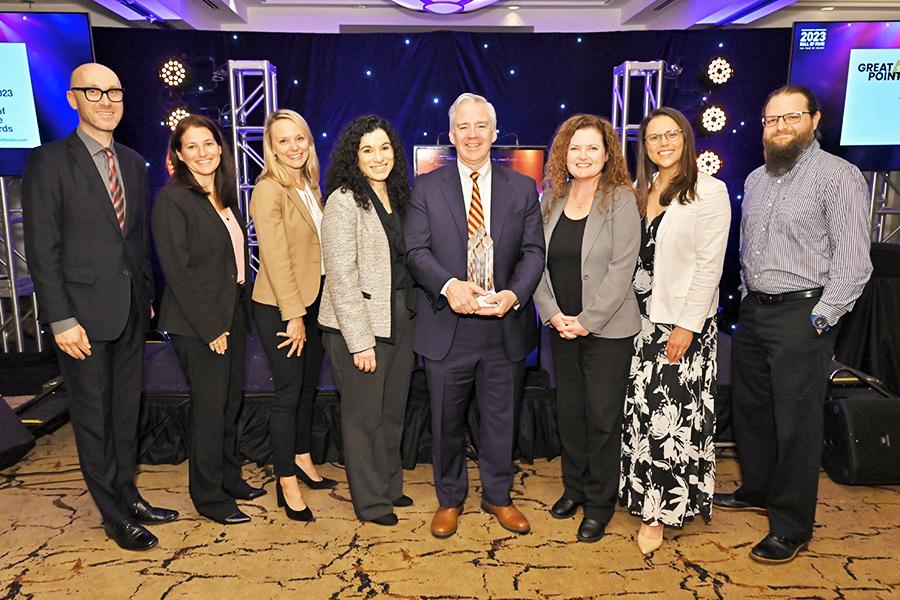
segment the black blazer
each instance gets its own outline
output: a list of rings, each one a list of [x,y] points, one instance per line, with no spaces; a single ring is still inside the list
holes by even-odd
[[[43,322],[56,322],[75,316],[91,340],[106,341],[117,339],[125,327],[132,304],[132,289],[144,329],[148,327],[153,288],[146,214],[147,208],[148,184],[144,158],[128,147],[114,142],[125,192],[126,220],[124,235],[118,224],[106,183],[101,177],[86,147],[74,131],[64,139],[37,147],[30,152],[23,180],[23,208],[26,251],[30,272],[37,294]]]
[[[152,216],[152,229],[157,253],[167,281],[162,301],[159,327],[169,333],[199,338],[208,343],[232,328],[237,272],[231,239],[227,228],[206,196],[172,181],[160,191],[156,198]],[[250,270],[245,236],[245,284],[240,299],[249,318]],[[235,216],[244,228],[243,219],[239,210],[234,210]]]

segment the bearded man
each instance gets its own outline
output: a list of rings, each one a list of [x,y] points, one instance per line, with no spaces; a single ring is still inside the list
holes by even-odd
[[[813,532],[823,437],[823,403],[839,320],[852,308],[871,275],[868,196],[866,183],[857,167],[821,149],[815,134],[821,116],[816,98],[805,87],[788,85],[771,93],[762,116],[765,165],[754,170],[746,179],[742,211],[740,254],[743,296],[732,349],[732,397],[735,434],[743,484],[732,494],[715,494],[713,504],[723,510],[748,510],[768,515],[769,534],[750,551],[751,559],[770,564],[787,563],[808,547]]]

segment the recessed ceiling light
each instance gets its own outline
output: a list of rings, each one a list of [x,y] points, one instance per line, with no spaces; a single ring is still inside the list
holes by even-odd
[[[827,6],[819,8],[822,11],[831,11],[835,10],[835,7],[833,6]]]
[[[519,10],[521,6],[517,5],[510,5],[509,7],[508,5],[508,10],[513,10],[511,11]]]

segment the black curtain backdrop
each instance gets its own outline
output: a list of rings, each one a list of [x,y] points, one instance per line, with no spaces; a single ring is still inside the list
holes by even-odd
[[[154,190],[165,184],[164,156],[169,129],[161,124],[176,105],[217,119],[228,112],[228,82],[212,82],[213,71],[230,59],[269,60],[278,68],[278,106],[298,110],[310,122],[324,172],[333,143],[345,123],[362,114],[374,112],[388,119],[399,130],[410,156],[414,144],[433,144],[448,128],[447,109],[458,94],[467,90],[485,95],[497,107],[500,142],[548,146],[556,127],[567,117],[580,112],[611,116],[613,67],[627,60],[664,60],[683,69],[679,76],[665,79],[663,102],[696,118],[706,102],[721,105],[729,116],[724,131],[698,141],[698,150],[712,149],[724,159],[724,167],[718,176],[728,184],[734,209],[732,233],[722,285],[723,326],[736,320],[738,272],[737,248],[740,198],[746,175],[762,162],[760,113],[766,94],[787,81],[790,29],[622,32],[585,34],[418,33],[414,34],[295,34],[208,32],[107,28],[93,29],[96,59],[117,71],[126,90],[125,116],[115,136],[147,158]],[[179,57],[190,69],[187,90],[172,93],[162,84],[157,72],[166,59]],[[733,64],[735,75],[728,84],[710,91],[699,80],[711,58],[722,55]]]

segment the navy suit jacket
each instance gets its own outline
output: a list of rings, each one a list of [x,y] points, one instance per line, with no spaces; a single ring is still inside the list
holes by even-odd
[[[149,252],[147,217],[147,174],[144,160],[138,153],[123,145],[114,143],[125,191],[126,212],[124,233],[119,227],[107,188],[83,142],[74,131],[64,139],[40,146],[31,151],[23,179],[23,207],[26,251],[31,275],[37,294],[43,322],[57,322],[75,316],[91,340],[107,341],[116,339],[124,329],[132,306],[132,292],[136,295],[136,305],[143,308],[140,315],[142,327],[148,327],[153,286]]]
[[[430,360],[441,360],[449,353],[460,316],[452,311],[440,290],[451,277],[467,280],[467,218],[458,168],[455,163],[415,178],[405,224],[408,267],[417,284],[416,324],[413,350]],[[538,332],[532,295],[543,272],[545,248],[542,221],[535,182],[530,178],[494,163],[492,167],[490,233],[494,243],[494,276],[496,291],[507,289],[516,293],[520,307],[511,310],[501,319],[505,353],[509,361],[523,360],[537,344]]]

